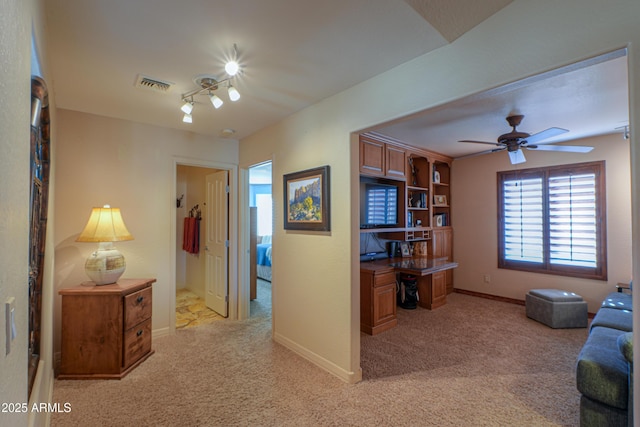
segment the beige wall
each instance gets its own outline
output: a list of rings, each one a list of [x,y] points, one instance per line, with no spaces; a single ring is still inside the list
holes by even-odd
[[[236,167],[238,155],[237,142],[228,140],[219,141],[189,133],[65,110],[58,110],[57,182],[58,196],[56,205],[55,238],[55,289],[74,286],[87,279],[84,272],[85,259],[95,248],[93,244],[79,243],[75,240],[87,221],[91,208],[108,203],[121,209],[124,220],[134,239],[116,245],[126,258],[127,268],[123,277],[155,277],[158,283],[154,284],[153,327],[155,335],[167,333],[175,323],[175,313],[170,309],[175,302],[175,264],[176,249],[172,242],[177,238],[175,226],[177,215],[175,192],[177,164],[211,162]],[[57,318],[61,314],[57,302]],[[59,321],[55,330],[59,335]]]
[[[456,288],[523,300],[527,291],[536,288],[558,288],[579,293],[589,304],[589,312],[596,312],[606,294],[613,291],[618,282],[629,282],[632,274],[631,255],[631,205],[629,141],[622,138],[621,133],[576,141],[572,144],[594,146],[594,150],[588,154],[578,154],[525,151],[527,163],[516,166],[520,169],[601,160],[606,162],[608,281],[589,280],[542,274],[521,272],[497,268],[497,183],[496,172],[517,169],[509,161],[506,152],[457,160],[453,164],[452,190],[455,210],[451,213],[454,226],[454,258],[460,264],[454,274],[454,284]],[[490,275],[490,283],[484,283],[484,275]]]
[[[450,45],[408,62],[297,113],[284,120],[241,141],[240,148],[241,165],[247,165],[274,156],[274,190],[275,222],[273,260],[274,290],[274,339],[348,381],[358,380],[360,373],[358,263],[358,202],[356,197],[358,161],[355,143],[350,133],[536,74],[631,44],[632,70],[639,69],[640,52],[633,49],[640,41],[636,17],[640,15],[640,3],[633,1],[605,3],[596,0],[536,1],[517,0]],[[281,180],[283,174],[324,164],[331,165],[332,232],[324,234],[286,232],[282,226],[283,213]],[[632,108],[631,126],[640,119]],[[632,93],[631,106],[639,103],[638,95]],[[638,74],[632,71],[629,79],[638,82]],[[597,16],[597,25],[584,25],[593,21]]]
[[[28,291],[27,274],[28,270],[29,202],[29,137],[31,61],[31,40],[33,35],[40,63],[41,75],[48,84],[50,103],[56,102],[48,73],[47,50],[44,26],[44,8],[41,0],[8,0],[2,2],[0,18],[0,82],[3,102],[0,108],[0,183],[0,217],[0,273],[0,302],[2,306],[0,337],[3,350],[0,359],[0,402],[28,403],[27,384]],[[52,300],[53,228],[49,227],[47,231],[42,307],[43,321],[41,329],[41,355],[36,378],[31,395],[32,403],[45,402],[51,399],[53,380],[52,357]],[[15,309],[17,336],[13,342],[10,355],[4,353],[5,341],[4,302],[11,297],[15,298]],[[41,425],[48,419],[47,413],[0,413],[0,424],[8,426]],[[49,219],[53,218],[55,164],[52,164],[49,203]],[[52,157],[55,157],[55,136],[52,136]],[[50,108],[51,117],[55,121],[55,110]],[[51,130],[55,133],[55,123]]]

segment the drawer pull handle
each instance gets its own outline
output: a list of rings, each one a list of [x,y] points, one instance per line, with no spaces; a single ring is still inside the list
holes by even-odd
[[[138,336],[136,337],[140,337],[143,333],[143,330],[139,330],[136,335]]]
[[[142,296],[138,296],[137,299],[137,303],[141,303],[143,301],[144,297]]]

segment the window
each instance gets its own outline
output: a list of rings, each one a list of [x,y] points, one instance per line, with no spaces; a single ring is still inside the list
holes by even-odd
[[[606,246],[605,162],[593,162],[580,164],[502,172],[498,172],[498,186],[499,222],[498,226],[499,268],[504,268],[603,280],[607,280]]]

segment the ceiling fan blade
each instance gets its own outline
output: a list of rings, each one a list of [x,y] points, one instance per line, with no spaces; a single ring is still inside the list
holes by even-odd
[[[553,127],[542,131],[525,138],[528,143],[531,144],[537,143],[538,144],[545,144],[542,140],[550,138],[569,132],[567,129]]]
[[[459,140],[458,142],[470,143],[474,143],[487,144],[497,146],[501,146],[504,145],[499,143],[493,142],[482,141],[472,140]]]
[[[573,146],[567,145],[563,146],[555,145],[535,145],[531,146],[527,145],[524,147],[530,150],[543,151],[553,151],[566,152],[583,153],[587,153],[593,150],[593,147],[585,146]]]
[[[505,145],[505,147],[495,148],[497,149],[488,150],[476,153],[474,153],[457,157],[454,158],[456,159],[460,159],[465,158],[478,156],[486,154],[494,153],[495,152],[502,151],[507,148],[506,147]]]
[[[512,164],[517,164],[526,162],[526,159],[521,149],[519,149],[515,151],[510,151],[508,152],[511,163]]]

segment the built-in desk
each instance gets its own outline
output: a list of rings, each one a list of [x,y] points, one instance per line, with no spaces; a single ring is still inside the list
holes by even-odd
[[[442,258],[412,257],[414,258],[395,258],[364,262],[360,263],[361,309],[361,331],[374,335],[397,325],[395,286],[397,273],[406,273],[416,275],[419,297],[418,306],[428,309],[434,309],[446,304],[446,271],[457,267],[458,263]]]

